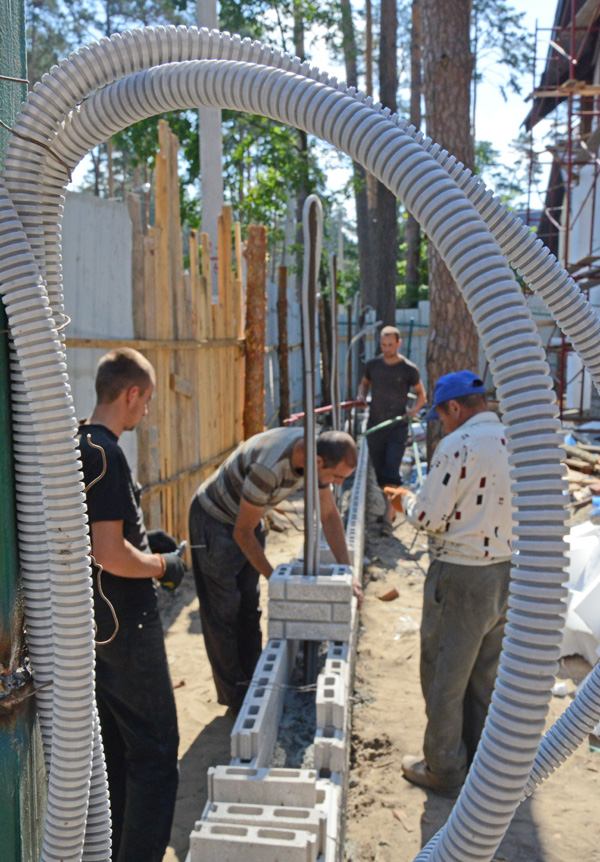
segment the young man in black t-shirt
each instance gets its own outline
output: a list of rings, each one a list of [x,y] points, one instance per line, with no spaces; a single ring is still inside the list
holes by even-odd
[[[381,355],[367,362],[363,378],[359,387],[358,398],[363,401],[371,391],[368,428],[373,428],[383,422],[406,414],[412,419],[426,402],[426,394],[417,366],[398,353],[401,343],[400,333],[395,327],[387,326],[381,330],[380,339]],[[379,487],[400,485],[400,469],[408,434],[408,422],[398,422],[374,432],[367,437],[369,452]],[[383,526],[384,532],[391,533],[392,528],[393,510],[387,498]],[[411,387],[417,396],[415,403],[410,410],[406,410],[408,395]]]
[[[91,417],[80,425],[79,437],[94,560],[103,570],[94,565],[94,606],[97,629],[96,672],[96,695],[107,768],[112,820],[112,862],[162,862],[170,834],[178,781],[177,762],[178,732],[174,698],[169,673],[153,578],[174,589],[186,571],[180,556],[151,552],[140,506],[140,486],[134,480],[118,439],[124,430],[133,430],[147,412],[147,404],[154,391],[155,375],[151,364],[138,352],[124,347],[105,355],[100,361],[96,378],[97,403]],[[108,602],[114,609],[117,625]],[[172,551],[178,546],[172,539]]]

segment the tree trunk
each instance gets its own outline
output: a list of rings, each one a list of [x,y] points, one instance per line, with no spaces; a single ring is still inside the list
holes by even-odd
[[[382,184],[377,181],[377,216],[376,229],[372,235],[375,241],[377,276],[377,300],[375,305],[377,316],[386,325],[395,325],[398,244],[397,229],[397,201],[395,195]],[[397,7],[396,0],[381,0],[380,29],[379,84],[381,102],[394,113],[397,109],[398,74],[397,69]]]
[[[423,31],[423,63],[427,134],[471,169],[474,164],[474,149],[470,124],[470,91],[473,62],[470,41],[470,18],[473,0],[455,0],[451,3],[441,3],[436,0],[421,0]],[[478,338],[475,326],[463,300],[450,274],[433,244],[429,243],[430,328],[427,352],[427,373],[431,392],[438,377],[446,373],[463,369],[478,371]]]
[[[265,393],[264,372],[264,360],[266,321],[266,266],[267,232],[264,226],[250,225],[248,229],[248,240],[246,252],[247,268],[246,313],[246,363],[244,409],[243,416],[244,440],[264,430]]]
[[[367,174],[362,166],[354,162],[353,167],[354,188],[357,224],[358,253],[361,294],[363,302],[369,293],[375,286],[374,258],[370,241],[369,216],[367,198]],[[345,65],[346,79],[348,86],[358,87],[357,58],[357,49],[350,0],[341,0],[341,25]],[[375,300],[369,296],[365,304],[372,304]]]
[[[279,424],[283,425],[284,420],[290,416],[289,366],[287,313],[288,309],[287,294],[287,266],[278,266],[278,292],[277,307],[278,329],[278,343],[277,348],[279,364],[279,393],[280,397],[279,418]]]
[[[411,33],[410,52],[411,70],[410,93],[410,122],[416,129],[420,128],[422,119],[421,112],[422,77],[421,73],[422,51],[422,25],[420,0],[412,0],[411,15]],[[406,252],[406,298],[408,306],[417,305],[419,292],[420,230],[418,221],[409,213],[407,217],[405,228]]]
[[[303,239],[302,219],[304,205],[309,193],[307,182],[308,170],[308,146],[307,133],[302,130],[297,130],[297,147],[301,161],[303,162],[302,169],[303,180],[296,194],[296,244],[298,251],[296,256],[297,272],[302,273],[303,251],[302,253]],[[305,60],[305,45],[304,41],[305,33],[303,15],[303,8],[301,0],[293,0],[293,14],[294,18],[293,33],[295,53],[300,59]],[[297,295],[299,302],[301,297],[301,278],[296,278]]]

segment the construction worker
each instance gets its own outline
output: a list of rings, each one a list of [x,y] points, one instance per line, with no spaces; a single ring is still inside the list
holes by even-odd
[[[371,394],[368,428],[373,428],[384,421],[407,415],[412,419],[426,402],[426,394],[417,366],[398,352],[402,343],[398,328],[391,326],[384,326],[380,334],[381,355],[367,362],[358,393],[358,400],[365,401],[370,390]],[[367,436],[370,457],[375,471],[378,485],[382,488],[401,484],[400,470],[408,434],[408,423],[399,421],[391,425],[377,430]],[[382,531],[386,534],[392,533],[393,510],[386,497],[386,509],[383,518]],[[416,395],[416,401],[407,413],[406,409],[408,395],[411,387]]]
[[[91,417],[80,425],[79,438],[94,561],[94,606],[97,631],[96,668],[96,695],[108,776],[112,825],[112,862],[161,862],[169,840],[178,782],[177,753],[179,739],[173,690],[169,674],[153,579],[174,589],[185,573],[185,563],[174,553],[152,553],[140,506],[140,487],[134,480],[118,440],[124,431],[133,430],[144,416],[156,382],[153,366],[137,351],[122,347],[103,356],[96,372],[97,403]],[[162,546],[174,551],[178,548],[174,538],[161,534]]]
[[[443,795],[456,796],[465,778],[480,737],[491,698],[501,649],[509,589],[512,522],[511,495],[505,429],[496,415],[488,410],[483,382],[473,373],[466,370],[441,376],[434,390],[434,405],[427,418],[441,420],[446,434],[434,453],[425,482],[417,495],[403,488],[385,489],[395,509],[402,511],[413,526],[428,533],[433,559],[426,576],[422,617],[420,673],[427,717],[422,757],[406,756],[401,764],[405,779]]]
[[[262,649],[258,579],[260,573],[268,579],[274,569],[265,554],[265,531],[262,520],[265,511],[275,506],[302,486],[305,466],[304,433],[303,428],[278,428],[255,435],[238,446],[219,469],[200,486],[191,504],[189,522],[193,567],[200,604],[202,631],[217,691],[218,702],[231,708],[234,713],[239,710]],[[353,472],[357,463],[356,444],[350,435],[337,431],[329,431],[320,435],[317,441],[317,466],[321,520],[324,535],[337,562],[350,565],[343,525],[330,485],[341,485]],[[361,586],[355,581],[355,594],[360,598]]]

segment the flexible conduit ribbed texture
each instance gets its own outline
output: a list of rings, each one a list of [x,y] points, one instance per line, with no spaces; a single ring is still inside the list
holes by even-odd
[[[525,305],[493,242],[462,195],[426,154],[380,112],[296,76],[286,76],[283,85],[270,78],[256,81],[252,67],[244,65],[229,73],[223,66],[199,88],[211,94],[207,103],[225,106],[224,78],[239,75],[234,106],[264,114],[263,105],[269,103],[270,115],[329,139],[382,179],[412,209],[447,260],[476,319],[502,401],[520,497],[517,502],[519,564],[502,670],[475,770],[432,858],[490,858],[515,806],[515,789],[524,785],[545,714],[560,624],[564,508],[561,484],[560,456],[555,449],[557,422],[541,347]],[[19,119],[18,131],[51,144],[59,123],[86,93],[138,67],[208,52],[215,56],[244,55],[276,65],[286,63],[308,75],[312,70],[260,46],[214,34],[170,28],[166,31],[137,31],[82,50],[41,82]],[[6,164],[11,193],[49,287],[52,307],[61,312],[59,251],[52,233],[52,215],[62,200],[40,200],[45,155],[36,147],[18,140],[11,148]],[[575,304],[556,281],[563,277],[551,261],[543,270],[544,289],[559,311]],[[479,196],[479,207],[499,223],[503,244],[518,242],[485,189]],[[436,156],[472,195],[482,188],[444,153]],[[162,82],[157,94],[144,82],[151,96],[150,114],[176,105],[172,102],[161,108]],[[125,99],[131,115],[120,122],[126,126],[136,115],[137,95],[130,81],[132,102]],[[536,254],[529,249],[518,268],[534,266]],[[573,342],[584,327],[580,310],[573,327]],[[513,728],[526,725],[526,741],[515,741]],[[179,86],[192,72],[188,68],[169,96],[179,96]],[[595,357],[592,349],[587,357],[580,351],[588,367]],[[472,841],[469,837],[476,825],[482,831]],[[494,783],[500,787],[493,802],[490,797]],[[543,505],[546,528],[539,528]],[[534,698],[527,698],[528,688],[537,692]],[[200,92],[190,104],[202,103]],[[489,728],[496,728],[494,742]],[[426,142],[432,152],[439,148]]]

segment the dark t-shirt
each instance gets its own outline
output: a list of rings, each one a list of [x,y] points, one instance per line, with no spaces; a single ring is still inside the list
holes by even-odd
[[[364,375],[371,382],[371,404],[369,414],[368,427],[372,427],[384,421],[404,414],[406,410],[407,398],[409,389],[419,383],[420,377],[418,368],[409,360],[402,357],[400,362],[389,364],[384,361],[383,357],[379,356],[367,362]]]
[[[79,426],[79,440],[84,479],[86,487],[101,474],[103,465],[101,452],[89,445],[87,438],[88,433],[93,443],[103,447],[106,457],[106,472],[102,479],[89,488],[86,494],[89,524],[100,521],[123,521],[123,537],[141,552],[150,552],[140,504],[141,485],[134,483],[128,463],[115,434],[103,425],[83,424]],[[114,606],[118,617],[131,619],[139,616],[157,604],[152,578],[128,578],[116,576],[103,570],[101,578],[103,592]],[[94,594],[95,616],[98,629],[97,640],[107,639],[114,630],[114,622],[109,608],[98,593],[97,570],[94,566]]]

